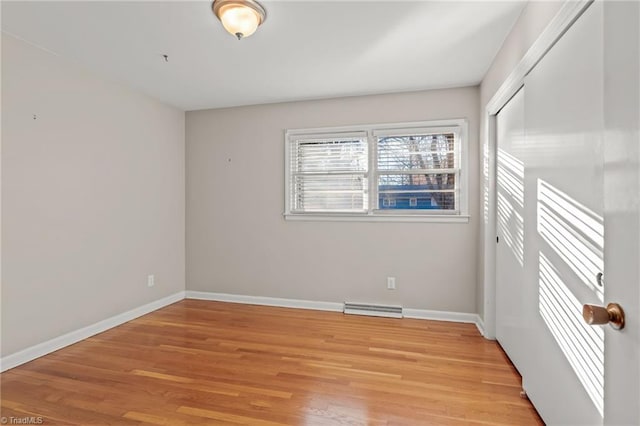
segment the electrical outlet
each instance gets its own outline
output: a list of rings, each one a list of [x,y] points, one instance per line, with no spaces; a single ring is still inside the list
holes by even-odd
[[[387,277],[387,289],[391,290],[395,290],[396,288],[396,278],[394,277]]]
[[[155,283],[154,275],[148,275],[148,278],[147,283],[148,287],[152,287],[156,284]]]

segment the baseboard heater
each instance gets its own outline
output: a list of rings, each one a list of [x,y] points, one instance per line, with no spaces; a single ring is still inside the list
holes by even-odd
[[[343,312],[346,314],[373,316],[384,317],[399,318],[403,318],[403,310],[402,306],[389,305],[367,304],[349,302],[345,302]]]

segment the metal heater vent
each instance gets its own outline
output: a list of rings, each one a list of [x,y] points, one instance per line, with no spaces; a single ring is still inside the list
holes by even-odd
[[[399,318],[403,318],[403,310],[402,306],[386,305],[368,304],[345,302],[344,305],[344,313],[347,314],[362,315],[384,317]]]

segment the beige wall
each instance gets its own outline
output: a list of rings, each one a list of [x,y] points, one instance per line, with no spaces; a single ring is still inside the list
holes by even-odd
[[[6,355],[88,325],[184,289],[184,113],[97,77],[58,57],[3,34],[2,49],[2,356]],[[147,274],[155,274],[156,287],[147,288]]]
[[[530,1],[521,14],[492,63],[480,86],[480,110],[483,114],[488,103],[545,28],[557,13],[562,5],[563,1]],[[483,220],[481,220],[478,245],[478,258],[477,301],[476,310],[484,318],[484,231]],[[480,131],[480,146],[486,146],[484,115],[481,116]],[[480,188],[482,199],[484,199],[484,181]],[[483,176],[479,174],[478,179],[483,180]]]
[[[476,257],[478,222],[478,118],[479,90],[467,88],[277,104],[188,112],[186,116],[187,188],[187,290],[336,302],[349,301],[396,303],[413,308],[465,312],[476,312]],[[288,128],[335,126],[368,123],[386,123],[466,117],[469,121],[470,204],[471,219],[469,224],[338,222],[293,222],[284,220],[284,130]],[[386,289],[386,276],[396,276],[398,289],[392,292]]]

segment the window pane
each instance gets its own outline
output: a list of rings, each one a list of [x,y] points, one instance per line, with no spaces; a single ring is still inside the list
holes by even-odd
[[[415,170],[438,169],[449,169],[457,167],[455,159],[454,138],[454,133],[438,134],[378,137],[378,157],[377,162],[379,170]]]
[[[338,172],[351,171],[366,171],[368,167],[367,145],[365,139],[350,139],[348,140],[310,140],[298,141],[292,145],[291,162],[292,170],[298,172],[323,172],[334,171]]]
[[[367,179],[363,174],[355,175],[299,175],[294,177],[292,195],[294,203],[293,210],[310,212],[321,211],[362,212],[368,208],[368,198],[366,193]]]
[[[387,174],[379,176],[378,182],[379,190],[397,191],[431,190],[432,191],[451,190],[455,190],[455,173],[433,173],[431,174]]]
[[[455,210],[455,173],[443,173],[441,174],[396,174],[379,176],[378,183],[378,209],[420,209],[443,210]]]
[[[291,209],[300,212],[362,212],[368,210],[367,184],[366,173],[368,169],[368,148],[366,138],[362,137],[347,137],[334,139],[308,139],[298,140],[291,144],[291,168],[292,172],[291,191]]]

